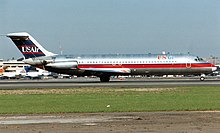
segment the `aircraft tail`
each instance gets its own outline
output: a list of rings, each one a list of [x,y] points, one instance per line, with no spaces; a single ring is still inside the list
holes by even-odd
[[[24,55],[25,59],[38,57],[45,56],[51,56],[56,54],[53,53],[48,51],[39,44],[31,35],[26,32],[19,32],[17,33],[10,33],[5,36],[9,37],[12,40],[23,55]]]

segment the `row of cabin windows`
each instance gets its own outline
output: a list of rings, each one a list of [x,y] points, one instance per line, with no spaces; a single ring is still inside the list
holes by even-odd
[[[23,68],[25,66],[10,66],[8,67],[14,68],[18,67],[19,68]]]
[[[143,63],[141,64],[147,63],[145,64],[150,63],[174,63],[178,61],[80,61],[77,63],[81,64],[85,63],[90,64],[96,64],[94,63],[99,64],[97,63],[102,64],[126,64],[129,63],[127,64],[131,63],[135,63],[139,64]]]

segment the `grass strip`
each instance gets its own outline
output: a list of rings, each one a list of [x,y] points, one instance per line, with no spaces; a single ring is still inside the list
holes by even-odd
[[[34,89],[28,90],[24,89],[18,90],[0,90],[0,114],[26,114],[49,113],[64,113],[87,112],[128,112],[159,111],[172,111],[201,110],[220,110],[220,86],[214,87],[186,87],[164,88],[81,88],[59,89],[50,89],[40,90]]]

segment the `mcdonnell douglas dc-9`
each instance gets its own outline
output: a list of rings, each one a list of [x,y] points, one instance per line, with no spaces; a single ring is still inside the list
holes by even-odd
[[[20,32],[16,33],[12,33],[5,35],[12,40],[20,51],[24,56],[24,62],[33,66],[47,70],[53,72],[64,74],[74,75],[79,76],[96,76],[100,77],[100,82],[109,82],[111,76],[128,75],[201,75],[200,80],[204,80],[205,79],[204,75],[211,73],[217,69],[214,65],[205,61],[201,58],[188,54],[112,54],[90,55],[58,55],[48,51],[44,48],[29,34],[25,32]]]

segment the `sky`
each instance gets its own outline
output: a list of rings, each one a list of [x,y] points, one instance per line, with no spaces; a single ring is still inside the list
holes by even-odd
[[[220,0],[0,0],[0,34],[3,35],[8,33],[25,31],[29,33],[44,47],[49,51],[59,54],[62,48],[64,54],[114,54],[118,53],[125,54],[162,53],[162,51],[173,53],[191,53],[202,57],[213,56],[220,57]],[[0,58],[4,59],[17,58],[23,57],[18,50],[10,39],[4,36],[0,36]]]

